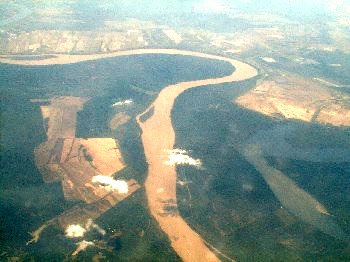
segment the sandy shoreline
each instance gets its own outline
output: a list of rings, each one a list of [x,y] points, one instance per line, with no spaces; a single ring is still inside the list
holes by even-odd
[[[142,130],[142,141],[144,146],[146,158],[149,166],[148,175],[145,186],[150,210],[162,229],[168,236],[174,249],[184,261],[216,261],[220,260],[216,256],[207,246],[205,242],[186,222],[179,214],[166,214],[165,211],[170,203],[177,208],[176,187],[176,167],[164,164],[165,158],[164,149],[172,149],[175,143],[175,135],[171,120],[171,112],[175,99],[183,92],[188,89],[201,86],[240,81],[252,78],[257,75],[256,69],[242,62],[228,58],[198,53],[191,53],[186,52],[181,54],[229,62],[235,69],[232,74],[224,77],[193,81],[183,82],[168,86],[163,89],[155,100],[150,106],[154,108],[154,112],[152,116],[144,122],[139,121],[141,114],[136,118]]]
[[[171,112],[175,99],[183,92],[188,89],[196,87],[247,80],[258,75],[257,70],[248,64],[230,58],[196,52],[172,49],[139,49],[137,50],[122,51],[107,54],[87,55],[59,55],[47,59],[37,60],[13,60],[9,58],[0,57],[0,62],[4,63],[30,66],[64,64],[76,63],[91,60],[121,56],[149,54],[163,54],[191,56],[222,61],[230,63],[235,70],[229,75],[223,77],[177,83],[178,84],[169,85],[162,89],[155,101],[149,106],[154,108],[154,112],[152,116],[144,122],[140,122],[140,117],[143,113],[137,117],[137,121],[142,131],[142,141],[144,148],[146,159],[149,165],[147,178],[145,186],[150,212],[170,239],[172,246],[179,256],[185,261],[219,261],[218,257],[209,249],[199,234],[195,232],[177,212],[168,213],[167,211],[171,206],[173,210],[177,210],[176,183],[176,167],[163,164],[166,158],[164,149],[172,149],[175,143],[175,135],[171,120]]]

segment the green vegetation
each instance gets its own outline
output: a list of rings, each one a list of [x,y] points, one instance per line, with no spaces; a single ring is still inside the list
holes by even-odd
[[[71,253],[76,247],[73,241],[65,238],[62,231],[51,226],[43,232],[42,239],[36,244],[24,245],[30,238],[29,232],[77,203],[65,201],[60,183],[45,184],[35,165],[33,152],[35,147],[46,140],[39,104],[29,102],[33,98],[48,98],[65,95],[90,97],[83,110],[79,112],[77,120],[78,125],[76,137],[115,137],[119,141],[125,163],[127,167],[118,174],[118,178],[134,178],[142,185],[146,176],[147,166],[144,160],[142,145],[139,137],[140,131],[134,119],[112,132],[108,127],[109,117],[119,111],[127,111],[128,115],[134,117],[145,109],[154,98],[146,93],[142,93],[132,87],[136,85],[147,91],[157,92],[167,85],[176,82],[225,75],[231,70],[230,66],[216,61],[179,56],[157,55],[143,55],[145,56],[123,57],[66,65],[59,65],[43,67],[25,67],[1,64],[2,109],[1,164],[2,168],[0,200],[0,229],[1,234],[0,249],[5,251],[0,260],[15,256],[19,256],[26,260],[39,259],[49,261],[61,261]],[[96,222],[108,231],[106,236],[89,236],[105,241],[115,249],[113,252],[103,251],[107,258],[114,261],[125,260],[177,261],[178,257],[171,248],[167,239],[155,223],[148,212],[144,193],[141,189],[137,194],[106,213]],[[132,105],[120,108],[111,106],[115,101],[130,99],[134,101]],[[100,250],[94,248],[80,256],[82,260],[91,259]],[[121,230],[121,235],[113,241],[108,238],[112,233],[112,229]],[[92,160],[89,155],[83,154],[88,160]]]
[[[227,255],[241,261],[272,261],[326,260],[331,257],[341,261],[349,259],[347,244],[323,233],[314,227],[303,222],[285,209],[274,195],[259,173],[239,153],[246,142],[259,131],[271,129],[280,124],[282,120],[275,120],[237,107],[232,102],[240,92],[252,87],[252,85],[227,84],[222,86],[206,87],[190,90],[179,97],[173,111],[173,121],[177,135],[175,147],[189,150],[192,157],[203,159],[203,169],[199,170],[192,167],[177,167],[180,180],[190,182],[185,186],[178,186],[180,212],[193,227],[210,243]],[[285,159],[282,155],[278,158],[269,158],[269,163],[286,174],[302,188],[326,206],[336,221],[346,234],[350,234],[347,225],[350,221],[346,215],[350,211],[343,205],[350,206],[346,191],[349,168],[348,163],[332,164],[334,163],[323,164]],[[290,143],[299,148],[304,141],[310,146],[326,147],[332,144],[346,146],[347,131],[341,128],[319,128],[310,124],[301,125],[295,124],[298,128]]]

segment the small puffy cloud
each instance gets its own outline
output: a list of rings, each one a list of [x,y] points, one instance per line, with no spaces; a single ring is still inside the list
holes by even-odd
[[[112,107],[116,107],[120,106],[131,105],[133,102],[133,100],[129,99],[125,99],[127,100],[118,101],[112,104]]]
[[[193,10],[194,12],[203,13],[223,13],[230,9],[230,5],[225,1],[221,0],[203,0],[198,2],[193,5]]]
[[[96,183],[99,184],[105,188],[109,191],[116,191],[121,194],[125,194],[128,193],[128,185],[126,181],[124,180],[116,180],[109,176],[97,175],[92,178],[92,183]]]
[[[195,159],[189,156],[187,151],[186,150],[178,149],[174,149],[170,150],[164,150],[167,154],[168,152],[168,160],[166,161],[165,162],[166,165],[189,165],[193,166],[198,167],[198,168],[202,166],[202,161],[199,159]]]
[[[262,60],[268,63],[276,63],[276,60],[274,58],[270,57],[261,57]]]
[[[99,233],[102,235],[104,235],[106,234],[105,230],[100,227],[96,224],[95,224],[91,218],[89,218],[86,223],[84,227],[79,224],[74,224],[68,225],[66,229],[65,230],[65,234],[67,238],[79,238],[84,236],[85,234],[86,233],[92,229],[94,229]]]
[[[72,224],[68,226],[65,231],[65,234],[67,238],[76,238],[83,237],[87,230],[80,225],[78,224]]]

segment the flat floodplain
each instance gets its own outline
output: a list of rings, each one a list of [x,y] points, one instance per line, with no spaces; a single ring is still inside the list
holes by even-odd
[[[207,66],[208,75],[204,75],[205,69],[193,78],[183,79],[166,78],[172,71],[164,67],[155,70],[163,73],[163,81],[172,80],[156,89],[147,88],[134,82],[126,88],[89,89],[85,86],[80,89],[72,88],[69,94],[89,91],[92,98],[78,117],[78,132],[82,137],[105,136],[112,134],[121,141],[121,147],[125,155],[127,167],[122,174],[125,178],[138,176],[139,182],[144,182],[147,167],[145,159],[151,167],[148,171],[155,174],[161,170],[163,175],[171,175],[172,182],[165,192],[171,192],[167,202],[163,202],[169,212],[157,214],[157,205],[151,211],[158,221],[170,240],[174,242],[179,239],[169,233],[172,229],[168,221],[179,216],[173,208],[176,188],[178,195],[174,202],[180,205],[179,214],[184,217],[183,226],[187,225],[205,241],[206,246],[213,244],[216,249],[226,255],[243,261],[256,260],[260,257],[284,259],[291,258],[306,260],[316,255],[321,259],[324,255],[347,257],[346,243],[306,223],[302,222],[306,215],[301,215],[300,219],[293,214],[299,208],[283,208],[281,204],[285,205],[284,195],[269,185],[259,169],[254,168],[255,161],[243,156],[245,151],[253,142],[261,147],[263,160],[274,170],[279,170],[298,186],[308,192],[324,204],[320,206],[315,202],[317,212],[322,216],[332,214],[332,220],[345,230],[347,221],[345,212],[339,205],[345,201],[343,197],[346,193],[346,174],[348,167],[341,160],[339,164],[323,162],[315,164],[308,158],[296,153],[307,141],[315,154],[330,146],[324,142],[332,138],[344,148],[348,148],[348,131],[340,128],[321,128],[320,132],[314,133],[318,126],[311,124],[302,124],[296,121],[284,121],[264,117],[240,108],[232,104],[234,97],[254,86],[254,81],[221,84],[213,79],[230,74],[230,66],[216,75],[209,66],[215,67],[216,62]],[[148,214],[145,197],[148,197],[148,206],[156,202],[150,201],[149,193],[140,192],[134,199],[113,210],[97,221],[102,225],[108,225],[115,229],[118,225],[118,217],[123,215],[130,229],[129,233],[143,237],[137,244],[154,243],[144,239],[145,231],[141,221],[150,220],[148,230],[154,232],[159,229]],[[204,168],[177,167],[177,181],[174,167],[160,169],[154,167],[164,166],[163,159],[159,158],[159,150],[172,148],[175,142],[175,148],[184,148],[193,156],[203,161]],[[125,112],[134,117],[143,112],[148,116],[141,120],[143,147],[149,133],[154,140],[154,132],[158,132],[160,140],[156,143],[157,154],[151,150],[153,146],[146,146],[143,156],[140,132],[134,120],[112,132],[108,127],[109,120],[119,112]],[[277,149],[269,147],[266,135],[275,135],[277,146],[286,146],[281,139],[285,137],[295,150],[288,152],[285,157],[276,155]],[[127,257],[134,240],[125,243],[124,233],[116,232],[115,248]],[[136,106],[129,108],[111,108],[111,105],[131,98],[136,102]],[[133,259],[157,256],[156,248],[146,248]],[[166,252],[160,255],[172,254],[175,260],[177,256],[170,251],[169,243],[165,235],[159,234],[166,245],[159,249]],[[127,218],[129,214],[143,214],[138,226]],[[153,188],[156,184],[146,182],[146,190],[161,193],[161,188]],[[171,243],[182,259],[187,255],[178,251],[189,248]],[[281,134],[277,130],[285,130],[285,126],[297,131],[298,136],[289,132]],[[182,81],[209,78],[213,78],[207,81],[190,82],[181,86]],[[156,100],[156,93],[167,85],[168,90],[162,91]],[[336,188],[339,193],[335,197],[328,193]],[[200,88],[179,94],[195,85]],[[91,71],[96,70],[95,62],[90,61]],[[147,112],[147,106],[155,100],[151,111]],[[176,131],[171,133],[171,118]],[[135,212],[134,201],[141,207]],[[323,187],[323,193],[314,189]],[[116,58],[108,58],[101,64]],[[207,87],[200,87],[208,84],[217,84]],[[156,122],[157,117],[165,121]],[[66,66],[54,65],[60,69]],[[334,179],[334,172],[340,181]],[[305,182],[312,177],[312,183]],[[164,54],[157,58],[163,60]],[[171,214],[170,219],[163,218]],[[154,127],[147,129],[147,124]],[[166,133],[170,137],[162,137]],[[119,90],[121,95],[115,95]],[[160,207],[164,212],[164,205]]]
[[[242,108],[232,103],[233,99],[255,87],[255,83],[251,82],[211,86],[190,90],[180,96],[174,106],[172,116],[174,128],[177,135],[175,147],[188,149],[194,158],[202,159],[205,170],[182,166],[177,168],[178,179],[184,182],[177,189],[180,212],[199,233],[211,243],[220,243],[222,247],[221,251],[227,255],[235,257],[238,261],[256,261],[263,257],[267,260],[310,260],[315,257],[321,260],[327,257],[336,257],[340,260],[349,256],[346,241],[324,233],[318,228],[307,223],[284,207],[259,172],[247,160],[241,152],[244,147],[254,141],[262,146],[265,151],[264,156],[270,167],[279,170],[297,185],[322,203],[332,215],[331,217],[345,233],[349,234],[347,227],[349,209],[343,207],[350,204],[347,198],[349,163],[342,151],[350,148],[349,142],[350,134],[348,128],[328,127],[292,120],[285,121],[264,116]],[[333,146],[341,153],[330,155],[325,153]],[[273,147],[268,147],[267,141],[274,141]],[[302,154],[306,149],[309,154]]]
[[[167,85],[176,82],[225,75],[232,70],[231,66],[205,59],[168,55],[150,55],[112,58],[68,65],[57,65],[41,67],[25,67],[1,64],[3,75],[2,81],[4,97],[3,110],[4,123],[2,160],[5,175],[2,179],[2,199],[13,198],[15,202],[2,201],[4,213],[13,213],[14,217],[3,217],[4,235],[7,240],[4,249],[26,249],[22,252],[18,251],[18,256],[33,257],[63,257],[75,248],[71,241],[57,239],[61,249],[54,249],[55,244],[50,244],[47,240],[63,234],[57,229],[53,228],[43,233],[42,240],[44,247],[25,246],[25,242],[31,237],[27,232],[32,231],[45,221],[54,217],[77,203],[65,201],[59,184],[44,184],[34,164],[34,147],[46,140],[39,104],[31,103],[31,99],[40,99],[67,95],[89,97],[83,109],[77,116],[77,137],[114,137],[119,139],[126,165],[120,176],[126,178],[136,178],[140,183],[144,183],[146,167],[136,121],[132,121],[112,132],[108,127],[109,121],[117,112],[125,112],[134,117],[145,109],[154,98],[154,94]],[[150,217],[147,208],[144,193],[140,191],[132,198],[106,214],[96,222],[108,229],[107,233],[117,235],[109,244],[123,257],[132,259],[161,258],[166,257],[176,261],[177,257],[168,245],[167,240]],[[134,106],[117,108],[110,106],[118,100],[133,99]],[[130,253],[132,247],[141,250],[135,254]],[[26,198],[27,206],[18,205]],[[112,252],[108,256],[116,258],[116,253]],[[129,215],[135,218],[130,222]],[[27,216],[25,224],[23,215]],[[16,111],[16,118],[12,113]]]

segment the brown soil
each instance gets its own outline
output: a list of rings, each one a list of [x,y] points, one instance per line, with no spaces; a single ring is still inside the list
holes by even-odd
[[[77,112],[81,110],[84,104],[88,99],[86,98],[65,96],[67,97],[59,97],[51,99],[50,105],[46,106],[41,106],[41,110],[44,119],[48,119],[48,127],[47,134],[48,140],[58,138],[75,138],[76,116]]]
[[[150,210],[162,229],[168,236],[174,249],[184,261],[218,261],[217,257],[208,247],[206,243],[199,234],[195,232],[177,212],[176,181],[176,170],[174,166],[165,165],[164,149],[172,149],[175,142],[175,135],[171,121],[171,111],[176,97],[186,90],[190,88],[206,85],[245,80],[257,75],[257,71],[253,67],[238,61],[226,58],[203,54],[185,52],[185,54],[181,53],[179,54],[196,56],[229,62],[237,70],[227,77],[185,82],[167,86],[162,90],[157,98],[150,107],[154,106],[154,112],[152,116],[144,122],[141,122],[139,118],[142,114],[138,118],[138,123],[142,130],[142,140],[144,147],[146,158],[149,165],[148,174],[145,186]],[[168,212],[170,205],[172,208],[173,212]]]
[[[57,225],[64,229],[69,225],[74,224],[85,225],[89,219],[95,220],[111,208],[115,206],[122,201],[137,191],[141,186],[134,180],[132,179],[128,181],[128,185],[129,191],[125,194],[120,194],[113,192],[108,193],[105,197],[98,200],[93,203],[89,204],[85,203],[79,204],[67,210],[60,215],[48,221],[42,225],[36,230],[31,233],[32,239],[26,244],[34,243],[38,241],[42,232],[46,228],[51,225]]]
[[[36,163],[46,182],[51,182],[62,181],[62,185],[65,198],[71,200],[81,200],[87,203],[92,203],[107,195],[109,192],[103,188],[91,183],[92,177],[99,175],[110,176],[124,168],[124,164],[121,158],[120,152],[115,140],[111,138],[93,138],[89,139],[69,138],[55,140],[55,144],[52,140],[39,145],[35,150],[35,157]]]
[[[107,176],[111,176],[125,167],[121,154],[119,147],[116,140],[112,138],[91,138],[87,139],[79,139],[80,143],[85,147],[92,158],[92,163],[101,174]]]
[[[281,116],[288,119],[296,119],[308,122],[317,122],[325,124],[330,124],[336,126],[350,126],[350,108],[346,102],[349,98],[335,91],[323,86],[316,82],[301,77],[284,75],[278,77],[278,81],[265,81],[259,85],[254,89],[239,97],[234,101],[239,105],[248,109],[256,111],[269,116]]]
[[[44,106],[40,106],[44,120],[48,120],[47,134],[48,140],[36,147],[34,152],[36,164],[38,168],[43,176],[45,182],[57,182],[61,180],[64,197],[68,200],[80,200],[85,203],[76,205],[59,216],[50,220],[33,233],[33,239],[28,243],[38,241],[41,233],[46,227],[53,224],[57,224],[64,229],[71,224],[80,224],[84,225],[89,219],[95,219],[127,197],[134,193],[140,186],[136,181],[132,179],[127,182],[129,187],[127,194],[120,194],[114,191],[110,191],[106,188],[92,183],[92,178],[97,175],[112,176],[125,167],[118,144],[116,140],[112,138],[75,138],[76,120],[76,114],[80,110],[87,99],[78,97],[59,97],[50,100],[52,104]]]
[[[6,63],[26,65],[45,65],[73,63],[103,58],[120,56],[144,54],[168,54],[192,56],[223,61],[231,64],[236,69],[233,73],[224,77],[193,81],[179,83],[165,87],[151,106],[154,106],[154,114],[143,123],[138,119],[138,123],[142,130],[142,140],[147,161],[149,165],[147,181],[145,185],[149,208],[152,214],[159,224],[162,229],[168,236],[174,249],[184,261],[218,261],[217,256],[208,247],[206,243],[199,234],[195,232],[177,212],[176,183],[176,170],[174,166],[168,166],[164,164],[164,160],[163,149],[173,149],[175,141],[175,135],[171,121],[171,111],[176,97],[186,90],[192,88],[207,85],[212,85],[237,81],[241,81],[255,77],[257,73],[256,69],[249,65],[239,61],[228,58],[196,52],[170,49],[140,49],[138,50],[122,51],[108,54],[86,55],[61,55],[51,58],[39,60],[14,60],[10,58],[1,58],[0,62]],[[164,189],[159,191],[160,188]]]
[[[92,185],[91,180],[93,176],[98,175],[110,176],[124,168],[124,165],[118,145],[115,139],[111,138],[89,138],[85,139],[79,138],[75,138],[76,120],[77,112],[81,110],[83,105],[87,100],[86,98],[76,97],[58,97],[51,100],[51,104],[41,107],[44,119],[48,119],[47,141],[39,146],[35,149],[35,157],[38,168],[42,171],[45,182],[53,182],[61,180],[65,198],[68,199],[82,200],[87,203],[91,203],[105,196],[108,192],[98,186]]]

